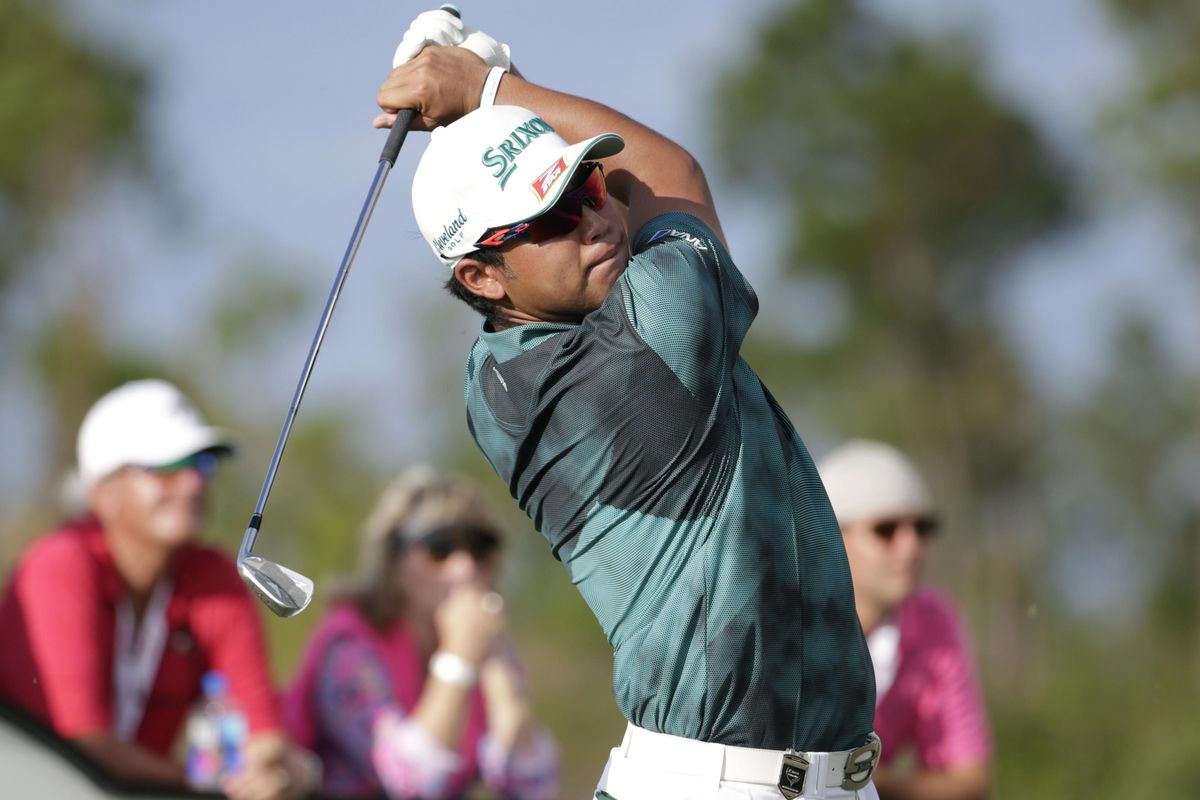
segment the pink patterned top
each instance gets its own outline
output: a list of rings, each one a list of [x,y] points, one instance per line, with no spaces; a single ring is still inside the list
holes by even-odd
[[[351,605],[335,607],[312,635],[294,682],[285,693],[284,720],[295,741],[320,755],[324,770],[324,791],[340,797],[387,795],[394,798],[448,798],[462,796],[478,778],[503,797],[549,800],[556,792],[558,763],[555,743],[545,731],[539,731],[529,746],[512,753],[503,751],[487,733],[483,695],[477,686],[470,697],[462,738],[456,753],[445,748],[407,715],[418,703],[426,678],[426,666],[406,627],[398,623],[385,633],[373,629]]]
[[[942,769],[957,765],[987,761],[991,753],[991,742],[986,713],[962,624],[950,601],[932,588],[922,588],[897,608],[894,617],[900,632],[895,678],[878,701],[874,728],[883,741],[883,763],[888,763],[910,746],[914,748],[918,763],[924,769]]]

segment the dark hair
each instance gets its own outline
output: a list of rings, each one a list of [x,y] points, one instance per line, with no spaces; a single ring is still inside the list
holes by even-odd
[[[498,308],[495,302],[471,291],[459,280],[453,269],[445,284],[445,288],[448,293],[464,302],[487,319],[492,320],[497,317]],[[478,261],[485,265],[495,267],[506,275],[510,274],[506,266],[504,254],[496,248],[480,248],[462,257]]]

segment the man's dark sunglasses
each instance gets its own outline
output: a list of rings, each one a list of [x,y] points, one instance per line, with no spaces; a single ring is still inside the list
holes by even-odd
[[[477,561],[485,561],[499,549],[501,542],[499,536],[490,529],[470,526],[448,525],[433,529],[409,544],[424,548],[435,561],[443,561],[455,552],[465,551]],[[393,532],[396,542],[400,544],[405,542],[403,532],[398,530]]]
[[[476,243],[477,247],[497,247],[514,238],[525,236],[535,244],[570,233],[575,230],[582,218],[584,204],[595,210],[602,209],[607,200],[607,192],[602,165],[598,162],[583,162],[573,176],[570,184],[559,199],[548,211],[533,219],[510,226],[491,229]]]
[[[169,464],[146,468],[153,472],[161,474],[171,474],[194,468],[204,478],[211,478],[215,473],[219,464],[219,454],[214,450],[205,450],[185,457]]]
[[[911,524],[920,539],[925,540],[933,537],[938,533],[940,525],[937,519],[931,516],[921,516],[914,518],[887,519],[877,522],[871,527],[876,536],[888,543],[893,540],[898,530],[906,524]]]

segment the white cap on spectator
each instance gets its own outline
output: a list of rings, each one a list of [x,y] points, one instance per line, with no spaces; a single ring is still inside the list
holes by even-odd
[[[890,516],[929,513],[934,510],[929,488],[912,461],[894,447],[877,441],[853,440],[835,449],[818,462],[817,467],[839,523],[845,525],[856,521]]]
[[[174,385],[160,379],[146,379],[126,383],[100,398],[87,413],[79,430],[77,448],[79,475],[84,487],[90,487],[98,480],[125,466],[159,467],[168,465],[201,451],[216,448],[229,452],[232,447],[225,433],[208,425],[187,397]]]

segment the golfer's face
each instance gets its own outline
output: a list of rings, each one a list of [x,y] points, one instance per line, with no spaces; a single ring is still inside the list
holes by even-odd
[[[510,275],[498,277],[517,314],[536,320],[576,322],[601,305],[609,290],[624,271],[629,259],[628,237],[621,207],[616,202],[608,202],[599,210],[584,205],[580,222],[572,232],[537,243],[519,239],[502,247]]]
[[[186,543],[197,537],[204,520],[206,505],[206,478],[196,468],[185,468],[170,472],[157,472],[130,466],[104,479],[100,492],[97,511],[105,525],[116,525],[139,536],[149,543],[172,547]]]

